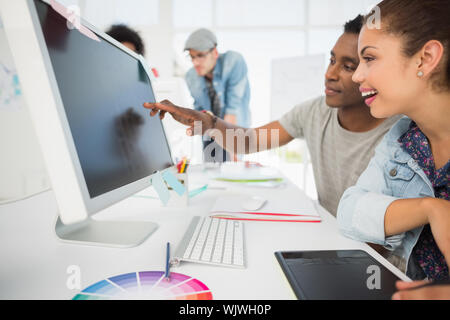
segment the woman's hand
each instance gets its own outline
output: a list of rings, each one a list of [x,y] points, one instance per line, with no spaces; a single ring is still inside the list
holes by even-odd
[[[428,208],[428,219],[434,239],[440,250],[446,259],[447,264],[450,268],[450,201],[441,199],[431,198],[433,199],[429,199],[427,206]]]
[[[450,300],[450,285],[441,285],[425,286],[430,283],[426,280],[421,281],[409,282],[397,281],[396,286],[399,291],[395,293],[392,297],[393,300]]]

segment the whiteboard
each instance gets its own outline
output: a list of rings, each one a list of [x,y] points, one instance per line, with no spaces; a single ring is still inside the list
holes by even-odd
[[[272,61],[272,66],[271,89],[272,94],[271,99],[271,121],[278,120],[297,105],[307,100],[324,94],[324,84],[326,64],[326,57],[323,53],[318,55],[313,55],[276,59]]]
[[[49,183],[42,155],[34,130],[17,73],[13,57],[10,48],[6,32],[3,26],[1,16],[0,19],[0,178],[0,202],[23,197],[40,192],[49,188]]]
[[[9,47],[5,31],[4,30],[1,18],[0,19],[0,88],[0,110],[8,110],[13,111],[22,109],[23,103],[22,91],[20,85],[19,80],[13,61]]]

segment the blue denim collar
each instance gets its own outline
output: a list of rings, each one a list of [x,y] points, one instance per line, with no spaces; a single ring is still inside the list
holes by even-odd
[[[399,163],[404,164],[408,163],[412,158],[408,153],[404,151],[400,144],[398,140],[408,129],[411,123],[411,119],[404,117],[398,121],[391,129],[387,134],[388,142],[387,144],[389,149],[389,155],[392,160]]]
[[[222,61],[224,56],[222,55],[224,54],[220,54],[218,58],[215,66],[213,72],[213,81],[216,79],[221,79],[222,77],[222,67],[223,61]]]
[[[401,164],[405,164],[412,160],[412,157],[406,152],[401,148],[401,144],[397,142],[396,141],[395,145],[391,145],[390,151],[391,159],[396,162]]]
[[[394,125],[388,133],[386,138],[388,139],[387,144],[388,148],[388,152],[391,160],[401,164],[407,165],[422,178],[429,187],[434,195],[434,190],[428,178],[425,173],[416,161],[402,148],[401,144],[398,140],[405,132],[409,130],[412,120],[407,117],[403,117]]]

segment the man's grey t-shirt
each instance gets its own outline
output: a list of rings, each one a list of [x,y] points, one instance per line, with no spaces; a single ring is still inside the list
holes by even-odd
[[[375,148],[383,137],[401,116],[397,116],[387,119],[377,127],[369,131],[360,133],[349,131],[341,127],[338,120],[337,109],[326,106],[326,99],[324,96],[306,102],[299,105],[282,117],[279,121],[282,126],[293,138],[305,138],[310,153],[319,201],[322,206],[335,216],[340,199],[345,190],[354,185],[361,174],[367,167],[370,160],[373,156]]]

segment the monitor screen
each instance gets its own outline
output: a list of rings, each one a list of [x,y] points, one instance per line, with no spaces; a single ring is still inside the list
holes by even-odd
[[[169,167],[173,164],[163,126],[159,117],[151,117],[143,106],[144,102],[154,102],[155,98],[148,75],[139,60],[98,35],[100,41],[94,41],[77,30],[69,28],[66,19],[43,2],[35,0],[37,11],[67,120],[90,197],[94,198],[113,190],[126,185]]]

